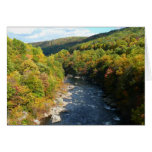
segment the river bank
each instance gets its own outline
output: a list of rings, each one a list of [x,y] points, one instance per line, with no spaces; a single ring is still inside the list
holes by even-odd
[[[53,101],[55,105],[52,107],[50,109],[46,114],[45,112],[43,118],[39,119],[41,120],[37,120],[35,122],[37,121],[38,123],[36,124],[40,125],[39,124],[43,125],[49,120],[51,120],[52,123],[56,123],[60,121],[61,121],[60,113],[64,112],[68,112],[67,111],[65,107],[67,106],[68,102],[65,102],[64,99],[72,99],[71,96],[72,94],[68,91],[74,88],[74,86],[67,83],[64,83],[62,86],[56,93],[54,101]],[[66,78],[65,79],[66,81]]]
[[[110,99],[107,97],[99,86],[92,84],[84,80],[85,79],[77,76],[75,77],[70,76],[72,77],[68,77],[65,81],[65,84],[68,84],[67,90],[68,90],[66,94],[58,93],[58,94],[62,99],[63,103],[67,103],[66,104],[62,106],[58,106],[53,110],[53,115],[49,117],[46,117],[45,121],[43,121],[44,126],[45,125],[116,125],[120,124],[120,118],[115,107],[110,105]],[[59,112],[56,112],[56,108],[59,111]],[[56,118],[56,113],[57,113],[57,117]]]

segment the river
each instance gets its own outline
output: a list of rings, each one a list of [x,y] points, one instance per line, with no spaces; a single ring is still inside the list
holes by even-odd
[[[100,87],[96,85],[90,83],[80,78],[75,78],[71,77],[66,80],[66,83],[69,83],[75,86],[74,89],[70,90],[70,91],[72,94],[72,99],[65,99],[63,100],[70,103],[66,106],[67,112],[64,112],[60,114],[61,118],[62,121],[52,124],[51,119],[47,121],[46,125],[118,125],[121,123],[120,118],[117,113],[115,108],[112,108],[105,103],[104,100],[105,98],[104,93]]]

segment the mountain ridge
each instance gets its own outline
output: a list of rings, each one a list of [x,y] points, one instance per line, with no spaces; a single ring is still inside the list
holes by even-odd
[[[110,35],[118,33],[126,30],[127,32],[127,30],[135,33],[135,29],[136,31],[141,29],[143,27],[125,27],[123,28],[118,29],[103,33],[96,34],[88,37],[68,37],[62,38],[51,40],[38,42],[30,43],[32,46],[37,47],[41,47],[41,50],[42,48],[44,54],[48,56],[49,55],[56,53],[63,49],[66,49],[71,51],[69,52],[73,52],[73,50],[77,50],[81,44],[97,40],[100,38],[105,38],[109,36]]]

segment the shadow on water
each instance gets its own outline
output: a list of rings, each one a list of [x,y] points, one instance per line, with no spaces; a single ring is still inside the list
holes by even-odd
[[[48,125],[120,125],[121,121],[120,122],[120,118],[117,113],[115,108],[111,108],[111,107],[105,104],[104,99],[104,94],[100,87],[97,86],[89,83],[86,81],[80,78],[72,78],[74,77],[66,79],[66,82],[71,84],[75,86],[75,88],[69,91],[72,93],[72,99],[65,99],[63,100],[70,103],[66,106],[67,112],[62,113],[60,114],[61,118],[62,121],[52,124],[51,120],[50,120],[45,124]]]

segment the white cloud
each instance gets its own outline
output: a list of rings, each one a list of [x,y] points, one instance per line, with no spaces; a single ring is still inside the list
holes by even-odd
[[[35,28],[29,28],[15,27],[10,27],[6,30],[9,32],[15,34],[30,34],[35,30],[37,29]]]
[[[48,38],[48,36],[53,37],[62,37],[77,36],[89,36],[94,34],[95,33],[91,33],[88,29],[80,28],[41,28],[39,33],[34,34],[30,36],[26,36],[26,38],[31,39],[33,39],[45,37],[47,36]]]
[[[15,38],[25,42],[34,42],[50,40],[55,39],[67,37],[76,36],[90,36],[96,34],[85,28],[66,28],[54,27],[40,28],[34,27],[36,28],[24,27],[25,28],[19,27],[9,27],[8,30],[8,35],[9,37],[9,34],[11,38]],[[13,35],[10,35],[11,33]]]
[[[90,36],[98,33],[95,33],[91,30],[88,28],[82,28],[62,27],[48,27],[44,28],[36,27],[35,28],[31,27],[10,27],[6,30],[8,30],[8,36],[12,37],[10,38],[15,38],[20,40],[24,42],[34,42],[50,40],[55,39],[67,37],[76,36]],[[103,31],[105,30],[104,28]]]

